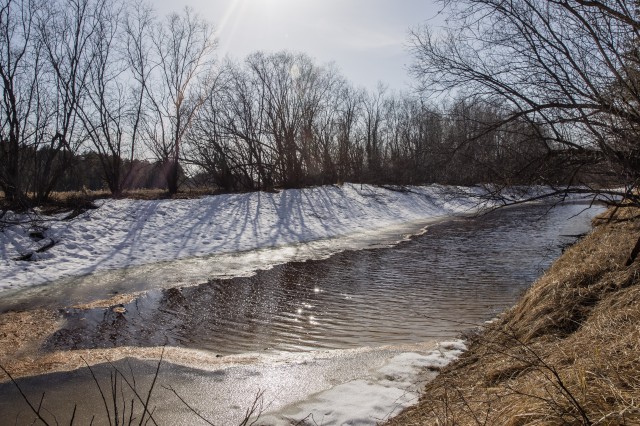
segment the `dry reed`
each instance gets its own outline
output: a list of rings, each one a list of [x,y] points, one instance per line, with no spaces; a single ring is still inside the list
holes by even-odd
[[[640,424],[640,259],[627,262],[640,234],[640,210],[627,208],[616,212],[610,210],[594,221],[595,228],[590,234],[566,251],[530,289],[515,306],[478,334],[469,337],[470,349],[455,363],[445,368],[435,380],[427,385],[419,404],[390,421],[391,425],[506,425],[542,424],[547,425],[576,424]]]

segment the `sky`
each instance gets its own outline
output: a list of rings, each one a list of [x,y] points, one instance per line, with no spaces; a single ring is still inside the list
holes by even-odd
[[[436,25],[440,20],[438,14],[439,6],[432,0],[149,0],[160,15],[180,11],[188,5],[214,25],[219,43],[217,52],[219,57],[230,56],[238,60],[255,51],[273,52],[283,50],[306,53],[320,64],[333,62],[354,85],[374,89],[380,81],[393,90],[408,89],[412,80],[406,69],[413,59],[407,49],[409,28],[426,23]]]

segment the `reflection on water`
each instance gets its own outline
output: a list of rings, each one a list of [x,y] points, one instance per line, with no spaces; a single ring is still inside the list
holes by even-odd
[[[586,206],[577,204],[567,204],[548,211],[548,206],[537,205],[501,210],[475,219],[462,219],[431,226],[425,234],[391,248],[343,252],[324,260],[288,263],[250,277],[211,281],[199,286],[152,291],[121,309],[70,310],[66,313],[67,325],[46,342],[47,349],[169,345],[209,350],[221,354],[268,350],[302,351],[319,348],[334,349],[414,342],[451,336],[468,324],[480,324],[513,303],[519,294],[534,281],[560,252],[561,247],[589,229],[590,218],[600,210],[592,209],[576,217]]]

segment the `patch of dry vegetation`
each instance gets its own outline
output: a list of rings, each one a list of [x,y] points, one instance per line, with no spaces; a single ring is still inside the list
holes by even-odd
[[[60,318],[55,312],[43,310],[37,310],[26,312],[11,312],[0,314],[0,361],[10,360],[19,356],[23,353],[32,351],[38,348],[42,341],[59,328],[62,322]]]
[[[115,198],[109,191],[105,190],[94,191],[90,190],[83,190],[81,191],[75,191],[53,192],[47,201],[39,205],[41,213],[48,215],[70,211],[75,212],[80,212],[89,209],[95,208],[94,201],[101,199]],[[204,187],[184,189],[172,195],[163,189],[137,189],[124,191],[119,198],[142,200],[177,199],[194,199],[209,195],[217,195],[223,193],[220,189]],[[8,203],[4,196],[4,192],[0,191],[0,210],[15,210],[22,211],[34,206],[35,200],[30,204],[28,203],[20,207]],[[31,197],[34,194],[26,194]]]
[[[420,403],[390,421],[390,425],[427,425],[619,424],[640,424],[640,259],[627,262],[640,234],[640,210],[628,208],[617,212],[609,211],[594,221],[594,231],[563,254],[514,307],[480,333],[469,337],[469,350],[458,361],[444,369],[436,379],[427,385]]]
[[[257,355],[251,354],[224,357],[210,352],[174,347],[123,347],[54,351],[49,352],[42,349],[43,342],[64,325],[64,319],[58,312],[40,309],[31,311],[0,313],[0,383],[10,381],[9,377],[1,369],[8,371],[13,378],[17,378],[64,371],[71,371],[90,365],[108,362],[114,362],[129,357],[146,360],[159,360],[162,353],[165,361],[177,364],[210,371],[217,369],[223,366],[252,364],[258,361]],[[105,306],[111,301],[99,301],[83,306],[90,309],[101,306],[107,309],[116,309],[117,305]],[[113,298],[111,302],[119,303],[137,295],[132,293],[119,299]]]
[[[123,193],[122,198],[136,199],[141,200],[174,199],[191,199],[198,198],[209,195],[217,195],[223,193],[220,189],[203,187],[199,187],[197,188],[190,188],[178,191],[176,194],[171,195],[166,190],[160,189],[145,189],[127,190]]]
[[[84,303],[73,305],[73,309],[80,309],[87,310],[103,308],[103,309],[108,308],[115,309],[116,306],[125,305],[131,303],[137,299],[145,293],[143,290],[138,292],[119,294],[107,299],[101,299],[93,301],[88,303]]]

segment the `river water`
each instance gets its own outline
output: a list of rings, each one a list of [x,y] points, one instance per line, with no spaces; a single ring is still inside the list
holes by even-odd
[[[146,295],[123,307],[125,314],[109,309],[68,309],[65,314],[67,321],[65,328],[52,336],[46,346],[50,349],[81,349],[98,347],[167,345],[212,351],[223,355],[263,350],[306,351],[316,349],[338,349],[397,344],[450,337],[462,328],[490,319],[515,301],[516,297],[534,281],[558,254],[561,248],[586,231],[592,211],[572,217],[586,208],[580,204],[568,204],[551,210],[543,205],[506,209],[474,219],[459,219],[430,226],[424,234],[389,248],[341,252],[327,259],[287,263],[249,277],[212,281],[196,286],[148,291]]]
[[[286,263],[247,277],[216,279],[194,286],[152,289],[132,302],[115,308],[84,309],[68,308],[64,310],[65,325],[46,340],[44,351],[102,348],[169,346],[204,351],[233,359],[248,353],[279,357],[277,362],[260,360],[260,365],[199,373],[175,366],[167,370],[172,383],[187,392],[241,394],[206,410],[221,425],[238,418],[227,414],[247,404],[253,391],[269,386],[280,390],[271,409],[279,409],[327,388],[355,379],[403,351],[405,346],[450,339],[464,330],[483,323],[514,303],[518,296],[543,272],[564,248],[590,229],[590,218],[603,210],[578,203],[565,203],[550,210],[548,205],[538,204],[502,209],[476,218],[460,218],[430,225],[420,234],[391,247],[341,252],[326,259]],[[24,387],[71,394],[91,385],[91,378],[78,372],[24,379]],[[16,398],[9,385],[1,385],[0,394],[5,401],[0,407],[7,411]],[[138,368],[143,376],[151,374],[154,369],[143,363]]]

